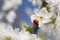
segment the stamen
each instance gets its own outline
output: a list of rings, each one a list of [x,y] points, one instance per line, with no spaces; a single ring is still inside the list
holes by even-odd
[[[43,20],[44,18],[44,16],[40,16],[40,20]]]
[[[5,36],[5,40],[11,40],[13,39],[9,36]]]

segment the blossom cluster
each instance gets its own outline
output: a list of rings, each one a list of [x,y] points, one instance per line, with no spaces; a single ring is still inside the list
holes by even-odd
[[[28,14],[30,15],[31,23],[34,24],[33,27],[31,27],[28,25],[22,25],[26,23],[22,22],[22,24],[21,24],[23,29],[20,30],[19,28],[14,28],[14,24],[13,26],[14,20],[15,20],[17,16],[16,17],[16,12],[15,11],[17,10],[18,6],[20,6],[22,4],[22,0],[4,0],[1,11],[0,12],[0,40],[60,40],[60,0],[27,0],[33,4],[33,6],[38,5],[38,8],[35,8],[33,11],[32,15]]]
[[[18,28],[14,29],[13,29],[11,25],[8,24],[7,27],[3,28],[0,29],[0,40],[42,40],[35,34],[30,34],[28,31],[24,30],[19,31],[19,29]],[[0,27],[3,27],[7,25],[3,23],[2,23],[1,22]],[[3,26],[3,24],[4,24],[4,25]]]
[[[30,32],[25,30],[25,29],[20,30],[19,28],[12,28],[14,27],[13,24],[16,17],[16,12],[15,11],[18,7],[19,6],[22,4],[22,0],[4,0],[4,2],[1,10],[2,10],[0,13],[0,40],[41,40],[41,38],[35,34],[31,34]]]
[[[43,36],[45,36],[46,39],[43,40],[51,40],[52,39],[52,40],[54,39],[54,40],[60,40],[60,0],[27,0],[32,3],[33,5],[36,5],[37,4],[38,5],[38,8],[36,8],[34,9],[34,12],[33,12],[34,14],[31,15],[31,21],[35,25],[40,28],[41,31],[42,30],[43,33],[42,32]],[[54,38],[53,39],[49,37],[53,37],[54,36]],[[38,34],[41,34],[41,32],[40,33],[38,32]],[[46,34],[44,35],[45,32]],[[47,34],[47,35],[46,35]],[[52,34],[53,34],[53,35]]]

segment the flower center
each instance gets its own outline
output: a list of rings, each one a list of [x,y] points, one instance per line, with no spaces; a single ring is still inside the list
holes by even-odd
[[[40,20],[43,20],[44,18],[44,16],[40,16]]]
[[[13,39],[9,36],[5,36],[5,40],[11,40]]]

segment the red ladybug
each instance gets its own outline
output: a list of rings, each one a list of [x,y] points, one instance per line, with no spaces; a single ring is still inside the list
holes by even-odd
[[[36,19],[34,19],[33,22],[36,26],[38,26],[38,22],[40,22]]]

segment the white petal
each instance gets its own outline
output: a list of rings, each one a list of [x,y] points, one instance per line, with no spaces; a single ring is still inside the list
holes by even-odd
[[[36,5],[36,0],[32,1],[32,4],[35,5]]]
[[[5,26],[7,26],[6,31],[10,33],[13,32],[13,26],[8,24]]]
[[[44,15],[45,19],[49,19],[54,15],[53,11],[52,13],[47,13],[49,14]]]
[[[46,2],[50,3],[54,3],[54,0],[46,0]]]
[[[31,16],[31,21],[33,24],[33,20],[36,19],[38,20],[38,17],[34,15]]]
[[[45,7],[40,10],[41,14],[47,14],[48,12]]]
[[[34,9],[34,12],[36,16],[39,16],[40,14],[40,10],[38,9]]]
[[[40,20],[38,27],[42,27],[44,25]]]
[[[0,29],[5,29],[6,27],[6,23],[2,22],[0,22]]]
[[[3,4],[2,10],[8,10],[13,8],[14,9],[20,5],[21,5],[22,1],[23,0],[4,0],[4,6]]]
[[[46,19],[41,22],[46,23],[47,23],[51,21],[50,19]]]
[[[13,23],[16,17],[15,11],[10,11],[6,16],[6,18],[9,23]]]
[[[40,9],[34,9],[34,12],[36,16],[44,15],[42,16],[44,16],[48,14],[48,12],[45,7],[39,10]]]

